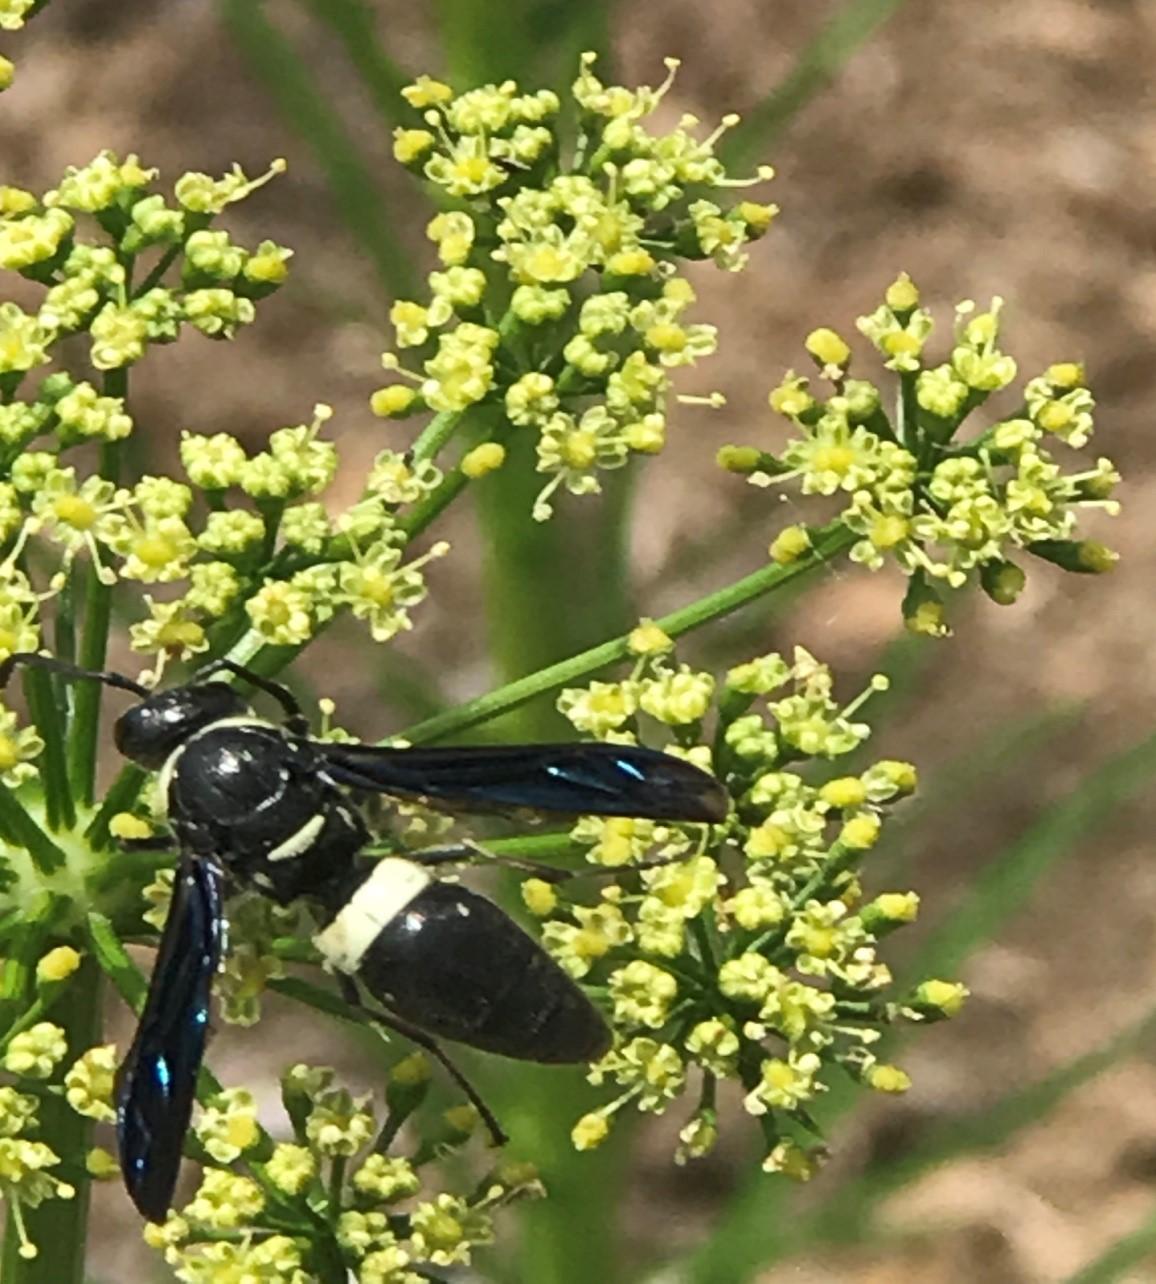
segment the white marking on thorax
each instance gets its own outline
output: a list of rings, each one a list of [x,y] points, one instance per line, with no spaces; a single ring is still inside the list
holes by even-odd
[[[176,747],[159,769],[157,781],[157,802],[155,813],[159,820],[167,819],[169,807],[169,793],[174,773],[179,759],[192,742],[208,732],[222,727],[235,726],[272,725],[263,720],[250,715],[235,715],[214,721],[199,729],[184,742]]]
[[[297,831],[267,854],[266,859],[271,862],[291,859],[304,854],[311,848],[325,825],[326,817],[324,813],[319,812],[312,817]]]
[[[380,861],[338,914],[334,921],[314,938],[315,945],[332,968],[347,974],[355,974],[367,952],[385,928],[432,880],[429,874],[417,864],[403,859],[390,857]]]

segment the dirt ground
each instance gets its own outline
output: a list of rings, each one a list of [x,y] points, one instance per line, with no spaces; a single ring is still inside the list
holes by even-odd
[[[979,747],[1005,721],[1078,700],[1085,712],[1029,760],[1006,767],[983,796],[908,834],[929,919],[949,908],[977,869],[1112,753],[1152,733],[1156,708],[1152,597],[1156,562],[1156,359],[1156,6],[1136,0],[977,0],[953,4],[911,1],[771,148],[782,220],[740,278],[702,274],[702,311],[722,324],[722,352],[703,377],[729,394],[728,411],[688,422],[644,480],[635,550],[639,580],[655,585],[643,608],[658,612],[755,565],[782,511],[707,465],[722,442],[775,440],[764,392],[783,367],[801,363],[800,336],[821,323],[849,332],[901,267],[913,274],[946,328],[956,298],[1006,298],[1007,344],[1028,374],[1056,360],[1085,360],[1099,400],[1099,449],[1116,459],[1126,478],[1124,517],[1096,531],[1123,552],[1117,573],[1101,581],[1036,571],[1015,610],[974,603],[919,678],[919,696],[882,738],[885,751],[915,760],[926,773]],[[148,363],[137,419],[168,440],[182,427],[248,432],[302,419],[316,400],[329,400],[367,454],[381,441],[365,431],[364,398],[375,385],[383,307],[329,201],[315,161],[268,103],[206,3],[58,0],[18,43],[18,86],[0,101],[0,180],[38,187],[103,147],[136,152],[168,174],[288,156],[291,171],[279,189],[245,207],[236,231],[281,239],[299,250],[296,284],[266,306],[263,322],[224,351],[192,340]],[[1141,795],[1049,878],[1024,913],[965,969],[975,997],[962,1020],[917,1040],[904,1061],[916,1084],[907,1099],[874,1104],[832,1138],[842,1166],[853,1171],[891,1129],[968,1114],[1101,1042],[1148,1010],[1156,993],[1156,852],[1151,801]],[[1004,1152],[943,1166],[884,1207],[887,1245],[794,1262],[765,1274],[764,1283],[1042,1284],[1061,1280],[1153,1213],[1156,1164],[1156,1066],[1138,1056],[1089,1084]],[[827,0],[666,0],[623,4],[617,45],[625,84],[658,79],[663,53],[684,58],[673,102],[708,119],[753,105],[786,73],[800,47],[839,6]],[[866,673],[898,625],[898,586],[892,578],[830,573],[775,630],[771,645],[800,641],[853,675]],[[421,649],[446,667],[451,695],[475,692],[485,680],[478,612],[477,568],[467,554],[448,563],[419,631]],[[418,6],[380,0],[381,22],[395,57],[414,69],[435,61]],[[319,42],[311,50],[339,109],[351,115],[387,170],[388,139],[374,134],[367,105],[340,75],[338,52]],[[740,510],[751,525],[690,577],[681,569],[688,550]],[[145,1278],[135,1247],[110,1236],[93,1268],[97,1279]],[[669,1180],[662,1188],[690,1234],[702,1233],[701,1186]],[[357,666],[339,666],[325,693],[356,702]],[[404,220],[405,187],[385,180],[385,210]],[[297,25],[297,5],[270,2],[267,11]],[[1156,1281],[1152,1263],[1126,1278]]]

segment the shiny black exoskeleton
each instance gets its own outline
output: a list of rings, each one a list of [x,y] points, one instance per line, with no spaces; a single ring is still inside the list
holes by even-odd
[[[485,810],[516,809],[708,822],[724,817],[728,801],[719,783],[690,764],[653,750],[597,744],[404,749],[313,740],[289,691],[226,661],[212,667],[239,675],[280,702],[286,717],[282,726],[257,718],[239,693],[204,673],[188,685],[154,694],[121,675],[91,672],[39,655],[13,655],[0,666],[0,688],[17,664],[33,664],[131,691],[141,699],[115,723],[115,743],[125,756],[160,775],[160,787],[180,859],[171,904],[144,1009],[118,1085],[118,1132],[125,1183],[138,1209],[153,1221],[168,1215],[207,1033],[210,991],[224,942],[223,884],[254,887],[282,904],[307,896],[314,902],[322,925],[314,944],[356,1002],[358,984],[381,1007],[368,1015],[404,1033],[439,1057],[477,1105],[497,1140],[502,1136],[493,1115],[429,1036],[436,1035],[518,1059],[552,1063],[592,1061],[609,1047],[609,1033],[599,1012],[549,955],[493,903],[460,884],[437,881],[425,867],[462,853],[438,851],[370,862],[361,855],[371,836],[353,795],[366,792]]]

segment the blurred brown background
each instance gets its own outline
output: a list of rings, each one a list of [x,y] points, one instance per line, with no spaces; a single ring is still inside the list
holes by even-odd
[[[933,821],[903,831],[930,928],[955,903],[979,870],[1113,754],[1152,732],[1156,704],[1152,598],[1156,551],[1156,451],[1151,423],[1156,364],[1156,6],[1136,0],[976,0],[955,4],[911,0],[789,125],[771,149],[782,218],[741,277],[701,272],[701,315],[723,327],[721,355],[694,377],[729,394],[723,413],[686,412],[667,453],[647,470],[634,535],[640,610],[656,615],[758,564],[770,533],[793,514],[710,465],[719,444],[777,440],[764,392],[787,365],[803,365],[800,338],[816,324],[848,333],[901,267],[916,277],[944,332],[956,298],[1005,296],[1006,342],[1026,376],[1056,360],[1084,359],[1100,403],[1098,444],[1124,471],[1124,517],[1093,530],[1123,552],[1117,573],[1099,581],[1032,567],[1025,597],[1010,611],[975,599],[955,612],[956,638],[919,653],[914,687],[878,747],[917,762],[937,794]],[[261,323],[226,348],[191,339],[150,359],[137,382],[137,419],[163,463],[180,428],[262,434],[328,400],[352,456],[373,454],[394,431],[368,418],[364,400],[379,381],[383,297],[330,203],[322,174],[233,45],[214,5],[196,0],[58,0],[4,50],[18,62],[17,86],[0,101],[0,180],[41,189],[103,147],[138,152],[170,178],[185,169],[219,170],[238,159],[253,173],[283,154],[290,172],[227,221],[243,241],[269,235],[297,248],[292,284],[264,307]],[[902,1058],[916,1084],[907,1099],[873,1102],[834,1134],[835,1175],[912,1138],[931,1122],[975,1113],[1016,1085],[1100,1044],[1156,1002],[1156,857],[1151,799],[1120,803],[1041,884],[1025,909],[964,970],[975,997],[959,1021],[920,1036]],[[1006,1148],[945,1165],[884,1206],[883,1223],[895,1241],[817,1254],[765,1274],[766,1282],[889,1281],[1060,1281],[1150,1216],[1156,1200],[1156,1068],[1138,1054],[1087,1084]],[[754,105],[786,74],[803,44],[841,7],[824,0],[670,0],[622,4],[615,43],[622,83],[657,82],[664,53],[684,59],[671,104],[709,119]],[[898,581],[845,568],[829,574],[783,618],[745,630],[746,652],[802,642],[843,670],[850,691],[898,631]],[[437,659],[447,697],[476,693],[488,679],[477,569],[467,516],[458,518],[458,554],[433,572],[433,595],[404,646]],[[665,1145],[641,1166],[629,1222],[641,1241],[673,1243],[703,1233],[727,1180],[725,1161],[699,1176],[669,1170]],[[416,251],[425,253],[409,186],[390,173],[389,140],[343,67],[339,51],[310,31],[309,51],[327,94],[381,161],[382,218],[405,224]],[[989,754],[997,728],[1063,706],[1081,706],[952,805],[953,776],[935,770]],[[387,47],[404,67],[438,69],[438,54],[421,5],[378,0]],[[367,707],[364,649],[341,635],[316,648],[322,690],[350,710]],[[148,1279],[132,1225],[102,1242],[92,1270],[99,1280]],[[213,1063],[227,1081],[253,1076],[243,1033],[218,1045]],[[408,718],[385,699],[356,729],[380,735]],[[336,1057],[322,1033],[292,1034],[295,1054]],[[291,33],[304,28],[297,5],[267,3],[266,12]],[[125,1216],[120,1193],[104,1192],[110,1220]],[[1152,1263],[1125,1278],[1156,1281]]]

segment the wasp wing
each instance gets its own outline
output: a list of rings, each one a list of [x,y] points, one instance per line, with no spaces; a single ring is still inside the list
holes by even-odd
[[[186,856],[179,867],[146,1001],[133,1042],[121,1070],[118,1091],[117,1131],[121,1165],[127,1191],[140,1212],[153,1223],[167,1218],[178,1173],[207,1035],[211,984],[223,948],[222,871],[212,861]]]
[[[419,797],[468,810],[531,808],[542,812],[611,815],[682,821],[715,822],[724,819],[729,805],[726,791],[716,779],[686,761],[653,749],[600,743],[401,748],[314,741],[334,779],[350,787],[404,797]]]

